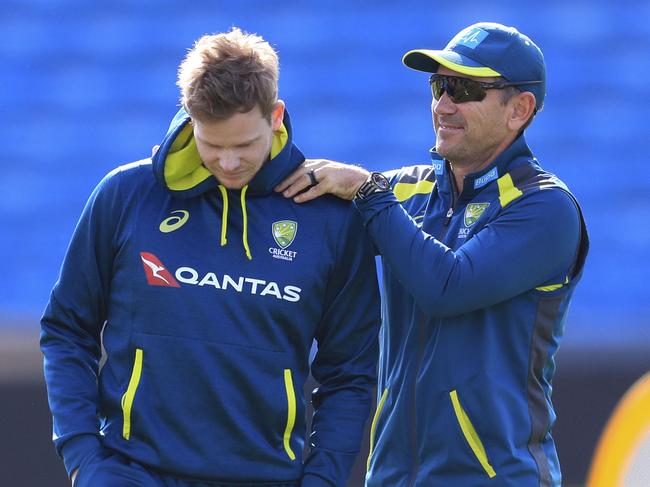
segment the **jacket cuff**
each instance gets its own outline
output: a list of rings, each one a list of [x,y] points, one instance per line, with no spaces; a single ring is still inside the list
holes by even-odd
[[[395,204],[399,204],[399,202],[392,191],[383,191],[381,192],[374,193],[363,199],[355,198],[352,200],[354,205],[359,212],[361,216],[364,226],[367,226],[370,221],[376,214],[389,207]]]
[[[326,480],[319,476],[315,474],[305,473],[302,478],[301,483],[301,487],[335,487],[337,486],[330,481]]]
[[[71,472],[78,468],[82,462],[84,458],[92,453],[104,449],[99,439],[96,435],[88,434],[84,434],[75,437],[67,441],[62,447],[61,452],[66,470],[70,477]]]

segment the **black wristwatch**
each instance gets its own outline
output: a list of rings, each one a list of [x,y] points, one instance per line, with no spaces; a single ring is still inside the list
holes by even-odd
[[[385,192],[390,191],[390,184],[387,178],[381,173],[377,172],[372,172],[369,176],[367,180],[361,185],[354,198],[364,199],[370,195],[376,193],[381,192]]]

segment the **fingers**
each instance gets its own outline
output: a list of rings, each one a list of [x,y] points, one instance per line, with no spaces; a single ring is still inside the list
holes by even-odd
[[[284,197],[291,198],[297,203],[302,203],[316,198],[324,194],[329,193],[346,200],[352,200],[361,184],[365,181],[370,173],[366,170],[358,166],[354,166],[323,159],[307,160],[302,165],[282,182],[276,186],[275,191],[281,192]]]
[[[303,203],[317,198],[328,192],[323,184],[318,184],[313,186],[308,190],[293,197],[293,201],[297,203]]]
[[[288,188],[294,184],[301,178],[305,175],[305,168],[303,167],[305,163],[303,163],[292,173],[285,179],[281,182],[274,188],[276,192],[284,192]]]
[[[158,145],[156,145],[152,147],[152,150],[151,157],[155,156],[155,155],[157,152],[160,146]]]
[[[320,168],[333,163],[333,161],[331,161],[323,159],[306,159],[304,163],[301,165],[304,169],[308,170],[313,169],[313,170],[317,170]]]
[[[283,192],[295,184],[298,183],[297,189],[291,188],[290,194],[285,194],[286,197],[290,197],[302,190],[311,184],[311,179],[307,173],[312,170],[314,170],[314,174],[317,174],[318,169],[326,165],[330,161],[322,159],[307,159],[289,176],[274,188],[276,192]],[[307,174],[307,184],[304,184],[303,178]],[[319,182],[320,180],[316,175],[316,177]]]
[[[286,198],[291,198],[302,191],[312,186],[312,182],[308,172],[302,172],[300,173],[295,181],[282,192],[282,195]]]

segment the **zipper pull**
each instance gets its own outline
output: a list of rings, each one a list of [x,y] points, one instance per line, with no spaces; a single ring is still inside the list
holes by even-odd
[[[443,226],[448,226],[450,222],[453,215],[453,207],[450,207],[446,215],[446,218],[443,224],[445,225]]]

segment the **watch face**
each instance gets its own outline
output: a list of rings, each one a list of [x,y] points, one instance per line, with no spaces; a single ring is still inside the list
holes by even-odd
[[[387,178],[383,174],[379,173],[371,173],[370,177],[362,184],[357,193],[356,197],[363,199],[372,194],[379,192],[390,191],[390,184]]]
[[[384,191],[389,189],[390,185],[387,179],[383,174],[379,173],[373,173],[372,176],[373,183],[381,190]]]

